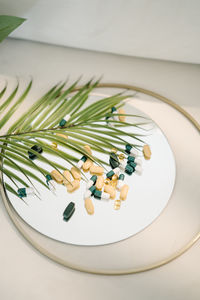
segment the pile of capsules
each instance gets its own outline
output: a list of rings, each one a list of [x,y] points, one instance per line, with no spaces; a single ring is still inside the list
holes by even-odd
[[[88,214],[94,214],[94,206],[91,197],[94,197],[95,199],[108,201],[110,199],[114,200],[118,191],[119,193],[119,199],[114,201],[114,209],[118,210],[121,205],[121,201],[126,200],[129,188],[129,186],[124,183],[125,174],[132,175],[135,171],[138,175],[142,174],[141,161],[137,156],[138,152],[133,149],[131,145],[127,144],[125,150],[128,155],[127,160],[124,154],[117,155],[117,150],[113,148],[110,157],[109,162],[112,169],[106,173],[104,179],[104,168],[96,166],[91,167],[90,172],[92,175],[86,186],[86,191],[84,195],[85,207]],[[84,155],[79,162],[79,167],[84,166],[83,160],[85,160]]]
[[[85,172],[89,171],[92,176],[86,184],[86,190],[84,194],[84,202],[85,208],[88,214],[93,215],[94,213],[94,206],[91,198],[94,197],[95,199],[108,201],[110,199],[114,200],[118,191],[119,193],[119,199],[115,200],[114,205],[114,209],[116,210],[120,209],[122,201],[126,200],[129,188],[129,186],[124,183],[125,175],[126,174],[130,176],[134,173],[141,175],[142,173],[142,168],[141,166],[142,162],[138,157],[138,151],[133,148],[130,144],[126,144],[125,150],[127,157],[123,153],[117,154],[117,149],[112,149],[110,154],[109,163],[112,169],[104,175],[104,168],[100,166],[95,165],[91,159],[87,155],[83,155],[76,165],[69,170],[65,170],[62,175],[58,170],[54,170],[49,174],[46,175],[46,182],[50,190],[55,194],[56,188],[55,182],[66,186],[67,192],[71,193],[75,191],[80,187],[81,175],[81,169]],[[74,213],[75,209],[75,203],[70,202],[63,213],[63,220],[68,221]],[[18,189],[18,194],[20,198],[35,194],[34,188],[30,187]],[[113,119],[117,120],[116,118],[123,122],[125,121],[125,116],[115,116],[116,111],[119,114],[125,114],[125,111],[121,108],[117,111],[114,106],[111,110]],[[31,148],[28,154],[31,160],[37,158],[37,155],[30,151],[32,150],[42,154],[42,148],[36,145]],[[151,150],[149,145],[144,145],[143,150],[144,159],[151,159]],[[70,116],[69,115],[60,121],[59,125],[63,128]],[[89,145],[85,145],[84,150],[92,157],[92,152]],[[69,137],[64,134],[56,134],[66,139]],[[53,148],[57,149],[57,143],[52,143]]]

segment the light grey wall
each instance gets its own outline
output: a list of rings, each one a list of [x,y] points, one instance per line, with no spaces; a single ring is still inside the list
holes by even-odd
[[[81,0],[20,0],[16,1],[12,0],[0,0],[0,13],[16,15],[25,17],[29,20],[22,27],[15,31],[11,36],[15,37],[80,48],[121,54],[135,56],[179,61],[196,63],[200,63],[200,0]]]

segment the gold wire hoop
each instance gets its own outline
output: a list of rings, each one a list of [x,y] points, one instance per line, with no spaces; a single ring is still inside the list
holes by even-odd
[[[118,271],[114,270],[97,270],[89,268],[79,267],[78,265],[67,262],[60,258],[52,254],[48,251],[42,247],[30,237],[22,227],[18,221],[16,217],[12,207],[9,201],[5,188],[3,184],[3,175],[1,171],[1,179],[0,190],[4,205],[13,223],[25,239],[36,249],[42,254],[57,263],[61,265],[77,271],[99,275],[122,275],[133,274],[148,271],[157,268],[166,264],[174,260],[179,257],[189,249],[200,237],[200,231],[184,246],[180,249],[170,256],[153,264],[151,264],[141,268],[132,268]],[[125,84],[109,83],[102,83],[97,86],[97,88],[114,88],[127,89],[145,94],[153,97],[169,105],[178,111],[186,117],[194,126],[200,132],[200,124],[187,112],[181,107],[177,104],[167,98],[160,95],[152,91],[135,86]]]

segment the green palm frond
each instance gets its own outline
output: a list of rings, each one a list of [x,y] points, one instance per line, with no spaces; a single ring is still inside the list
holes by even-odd
[[[0,169],[4,174],[17,189],[19,185],[27,186],[34,185],[33,180],[47,187],[45,181],[45,177],[48,173],[44,164],[60,172],[68,168],[64,166],[75,166],[81,155],[85,155],[97,164],[105,167],[109,165],[98,157],[98,153],[109,154],[112,147],[124,152],[127,136],[132,139],[132,146],[139,149],[143,142],[142,135],[128,132],[124,128],[131,126],[137,128],[149,122],[147,118],[129,114],[116,114],[116,116],[124,116],[141,118],[141,122],[123,122],[112,119],[111,107],[119,108],[124,104],[124,100],[131,96],[120,93],[113,95],[109,97],[105,97],[87,106],[87,101],[91,92],[98,86],[99,80],[95,81],[91,80],[81,87],[78,87],[79,79],[66,88],[66,82],[56,84],[40,98],[23,114],[11,125],[6,134],[0,136],[0,154],[1,164]],[[21,106],[28,97],[32,84],[32,79],[19,97],[19,82],[10,94],[5,97],[7,90],[7,83],[0,93],[0,129],[3,130],[10,118]],[[28,152],[33,145],[41,146],[43,150],[41,154],[33,150],[30,151],[38,156],[36,162],[29,159]],[[83,147],[86,143],[95,151],[96,155],[89,155]],[[61,127],[58,123],[68,114],[70,116],[65,126]],[[17,196],[15,188],[6,182],[5,188]],[[64,163],[60,164],[54,161],[53,157],[58,157],[62,159]],[[55,149],[51,146],[52,142],[57,143],[62,149]],[[58,135],[58,133],[66,134],[68,139]],[[45,154],[50,154],[52,158],[46,157]],[[86,176],[82,173],[83,180]],[[38,177],[39,172],[42,176]],[[20,173],[22,176],[16,175]]]

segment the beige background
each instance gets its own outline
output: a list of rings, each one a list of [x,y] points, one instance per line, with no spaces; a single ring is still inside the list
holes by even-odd
[[[0,0],[0,14],[16,15],[27,18],[26,22],[12,34],[12,36],[25,39],[78,48],[134,56],[179,61],[196,63],[200,63],[200,16],[200,0],[83,0],[19,0],[15,1],[11,0]]]
[[[199,259],[200,251],[199,242],[195,245],[185,254],[175,261],[159,269],[141,274],[115,277],[97,276],[80,273],[66,269],[45,258],[36,251],[24,240],[11,223],[3,206],[0,201],[0,230],[1,240],[0,263],[0,299],[7,300],[14,299],[18,300],[31,299],[64,299],[68,298],[73,299],[118,299],[179,299],[183,300],[190,299],[195,300],[200,298],[200,266]],[[84,73],[84,78],[88,79],[93,75],[99,76],[104,74],[104,81],[110,81],[133,84],[156,91],[172,99],[186,109],[199,120],[200,114],[199,96],[200,92],[199,80],[200,76],[200,69],[199,65],[184,64],[132,58],[73,49],[34,43],[17,40],[7,40],[0,46],[0,58],[1,74],[13,76],[17,75],[25,77],[32,75],[37,83],[51,84],[56,81],[65,78],[69,75],[73,79]]]

